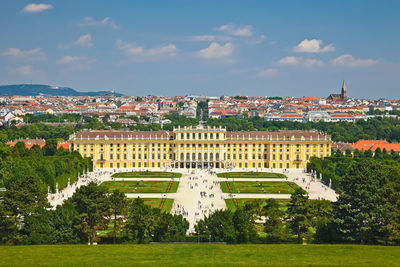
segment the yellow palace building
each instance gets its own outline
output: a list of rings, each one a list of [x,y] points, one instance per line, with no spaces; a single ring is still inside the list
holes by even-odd
[[[224,128],[201,126],[177,128],[172,131],[117,131],[113,130],[91,131],[81,131],[70,136],[70,150],[77,151],[84,157],[92,157],[95,168],[210,168],[304,168],[311,157],[325,157],[331,155],[331,140],[329,136],[316,131],[300,131],[290,130],[272,132],[266,131],[242,131],[234,132],[228,131]]]

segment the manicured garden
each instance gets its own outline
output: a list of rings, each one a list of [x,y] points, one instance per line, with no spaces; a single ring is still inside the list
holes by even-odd
[[[141,199],[145,202],[143,203],[150,206],[153,208],[161,208],[161,211],[169,213],[171,211],[174,200],[175,199],[165,198],[143,198]],[[132,199],[128,199],[128,201],[134,201],[134,198],[130,198]]]
[[[174,182],[170,181],[106,181],[100,185],[105,187],[112,191],[117,189],[124,193],[176,193],[179,183],[175,181]]]
[[[182,175],[182,173],[172,172],[167,172],[147,171],[137,171],[135,172],[124,172],[116,173],[111,176],[114,178],[180,178]]]
[[[227,208],[233,212],[238,208],[236,207],[242,207],[248,202],[255,199],[239,198],[235,198],[233,199],[225,199],[225,201]],[[291,199],[276,199],[277,203],[278,202],[284,212],[287,208],[288,203],[289,205],[290,200]],[[263,202],[262,206],[264,206],[267,199],[261,199]]]
[[[133,266],[216,266],[336,266],[399,266],[400,246],[331,245],[308,245],[286,244],[258,245],[253,244],[235,245],[209,244],[162,244],[144,245],[127,244],[123,245],[99,245],[95,246],[81,245],[46,245],[24,246],[0,246],[0,266]]]
[[[292,182],[271,182],[265,181],[267,182],[261,181],[253,182],[239,181],[231,182],[227,181],[225,182],[220,182],[221,190],[222,188],[223,193],[237,193],[260,194],[292,194],[299,186]]]
[[[287,178],[286,175],[280,173],[262,172],[226,172],[222,173],[218,173],[217,176],[221,178]]]

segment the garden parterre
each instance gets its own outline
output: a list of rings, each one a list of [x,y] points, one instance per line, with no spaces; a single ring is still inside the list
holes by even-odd
[[[224,182],[220,182],[221,188],[224,193],[243,193],[266,194],[290,194],[294,192],[296,188],[299,188],[299,186],[292,182],[269,182],[259,181],[255,182],[237,181],[234,182],[228,181]]]
[[[287,176],[283,174],[279,173],[265,172],[225,172],[223,173],[218,173],[217,176],[221,178],[287,178]]]
[[[176,193],[179,183],[180,182],[173,181],[106,181],[101,184],[101,186],[105,186],[107,188],[111,191],[118,189],[120,191],[124,193]]]

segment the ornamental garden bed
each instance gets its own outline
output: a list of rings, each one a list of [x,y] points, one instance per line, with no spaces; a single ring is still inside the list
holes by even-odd
[[[265,172],[226,172],[222,173],[218,173],[217,176],[217,177],[224,178],[287,178],[287,176],[283,174],[279,173]]]
[[[153,208],[157,208],[161,210],[163,212],[169,213],[171,211],[173,202],[174,202],[174,199],[166,198],[143,198],[141,199],[145,202],[143,203],[150,206]],[[129,201],[134,201],[134,199],[129,199]]]
[[[175,181],[174,182],[170,181],[108,181],[101,184],[101,185],[106,187],[110,192],[117,189],[124,193],[176,193],[179,183]]]
[[[181,173],[173,172],[166,172],[146,171],[138,171],[136,172],[124,172],[116,173],[111,176],[114,178],[179,178],[183,175]]]
[[[258,194],[291,194],[296,190],[294,189],[300,188],[298,185],[292,182],[270,182],[266,181],[248,182],[244,181],[232,182],[227,181],[225,182],[220,182],[221,188],[224,193],[244,193],[253,194],[251,193]]]
[[[246,203],[251,201],[255,199],[239,198],[234,198],[232,199],[225,199],[225,201],[227,208],[233,212],[239,207],[243,207]],[[279,204],[280,205],[280,209],[285,212],[290,201],[290,199],[275,199]],[[260,199],[263,200],[262,207],[265,206],[267,199]]]

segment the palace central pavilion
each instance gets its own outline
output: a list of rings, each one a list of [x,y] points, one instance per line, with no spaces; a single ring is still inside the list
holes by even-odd
[[[163,168],[167,167],[174,168],[264,168],[304,168],[311,157],[325,157],[331,155],[331,137],[316,131],[300,131],[288,130],[271,132],[267,131],[244,131],[232,132],[220,127],[196,126],[198,127],[189,127],[177,128],[172,131],[117,131],[113,130],[91,131],[82,131],[70,136],[70,149],[78,152],[84,157],[92,157],[95,168]]]

